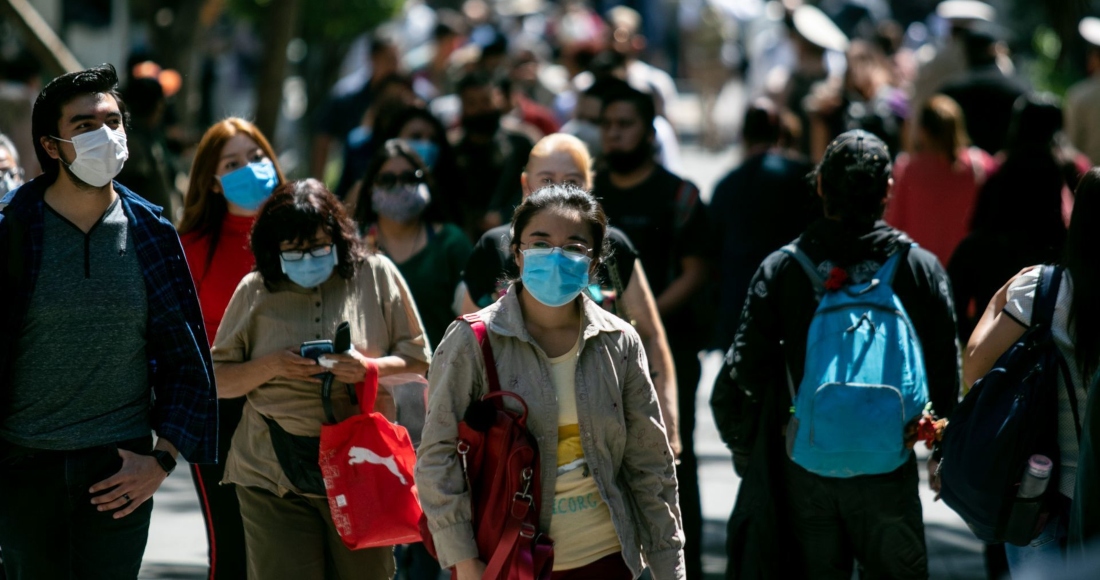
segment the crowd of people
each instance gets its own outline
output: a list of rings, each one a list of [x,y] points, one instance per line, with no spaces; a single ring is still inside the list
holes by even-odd
[[[987,547],[990,577],[1039,565],[1048,571],[1095,536],[1100,457],[1094,453],[1100,313],[1087,298],[1100,282],[1100,171],[1092,168],[1100,101],[1090,98],[1100,74],[1100,19],[1081,21],[1091,75],[1062,100],[1030,89],[1016,76],[989,4],[947,0],[935,12],[951,32],[935,53],[918,58],[891,20],[871,10],[853,14],[796,2],[773,3],[775,27],[757,36],[747,62],[740,162],[708,193],[685,175],[670,108],[679,98],[670,75],[644,61],[646,22],[636,10],[619,5],[602,16],[584,2],[566,2],[550,22],[527,11],[498,22],[491,10],[439,11],[429,58],[407,71],[401,35],[388,28],[371,35],[362,85],[339,84],[319,113],[308,168],[285,169],[275,146],[252,121],[230,116],[209,126],[191,150],[185,190],[178,196],[158,135],[166,87],[132,67],[124,91],[111,64],[65,74],[46,83],[35,99],[27,135],[0,136],[0,267],[4,299],[0,354],[0,578],[137,577],[148,535],[153,496],[182,455],[188,462],[207,528],[211,578],[437,578],[449,568],[461,580],[480,578],[493,563],[479,551],[465,454],[455,442],[473,404],[497,385],[522,397],[540,457],[537,532],[554,539],[553,578],[702,578],[703,522],[694,439],[701,350],[727,351],[709,403],[742,482],[727,533],[728,577],[915,578],[929,577],[915,453],[919,420],[949,419],[961,399],[1033,325],[1042,263],[1063,265],[1051,331],[1069,372],[1058,378],[1056,485],[1030,544]],[[354,390],[320,384],[357,385],[370,376],[382,383],[374,411],[408,428],[418,454],[414,478],[433,543],[349,550],[341,538],[316,457],[322,427],[360,413]],[[893,330],[874,311],[888,311],[903,331],[904,381],[922,407],[895,425],[879,394],[862,401],[864,430],[883,428],[888,468],[866,467],[858,453],[823,451],[845,409],[837,368],[858,366]],[[852,301],[882,294],[885,298],[832,338],[818,320]],[[304,344],[339,334],[350,336],[349,350],[310,357]],[[939,492],[941,451],[934,433],[927,480]],[[859,338],[869,341],[852,361],[832,352]],[[493,359],[484,359],[472,319],[484,323]],[[550,63],[545,38],[552,38],[559,62]],[[30,139],[35,163],[19,161]],[[903,368],[886,356],[881,373]]]

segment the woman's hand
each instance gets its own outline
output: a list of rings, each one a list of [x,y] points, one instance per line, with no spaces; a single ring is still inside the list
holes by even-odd
[[[328,360],[333,362],[332,366],[329,370],[338,381],[348,384],[357,384],[361,382],[365,379],[367,365],[372,364],[372,360],[368,358],[353,348],[345,353],[331,354],[322,355]]]
[[[481,580],[486,569],[486,564],[479,559],[473,558],[458,563],[455,567],[458,580]]]
[[[272,373],[272,377],[280,377],[314,383],[321,383],[320,379],[312,376],[324,371],[314,360],[302,357],[298,354],[297,349],[288,348],[271,354],[266,357],[266,364]]]

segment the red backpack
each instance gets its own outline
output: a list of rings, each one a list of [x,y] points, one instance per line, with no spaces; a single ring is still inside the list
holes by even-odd
[[[490,391],[469,406],[458,428],[456,450],[461,460],[472,502],[473,524],[480,559],[487,565],[484,580],[549,580],[552,572],[553,541],[538,529],[541,491],[538,447],[526,424],[528,412],[526,404],[518,394],[501,390],[485,324],[476,313],[461,317],[471,326],[481,347]],[[421,517],[420,525],[425,547],[434,557],[438,557],[425,518]],[[504,407],[503,398],[512,398],[524,409],[518,413]]]

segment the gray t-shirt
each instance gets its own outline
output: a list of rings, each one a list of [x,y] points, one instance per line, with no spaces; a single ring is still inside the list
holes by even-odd
[[[145,282],[122,203],[117,199],[87,234],[47,206],[44,218],[42,264],[27,313],[15,345],[13,381],[0,408],[0,437],[15,444],[38,449],[67,450],[84,448],[149,435],[151,430],[149,415],[151,399],[146,352],[147,295]]]

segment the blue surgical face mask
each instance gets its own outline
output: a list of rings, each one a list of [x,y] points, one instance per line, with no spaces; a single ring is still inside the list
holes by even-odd
[[[406,142],[420,157],[429,169],[434,169],[435,164],[438,159],[439,153],[439,146],[435,143],[431,141],[423,139],[417,139],[415,140],[406,140]]]
[[[564,254],[560,248],[527,249],[523,251],[524,261],[521,277],[524,287],[539,302],[548,306],[555,307],[567,304],[576,298],[588,285],[591,260],[588,256],[571,256]]]
[[[288,261],[280,255],[282,270],[292,282],[304,288],[313,288],[327,281],[331,276],[338,262],[336,248],[331,253],[322,257],[316,257],[307,253],[301,260]]]
[[[230,202],[248,211],[256,211],[271,194],[278,182],[278,176],[273,163],[267,160],[251,163],[219,177],[225,197]]]

